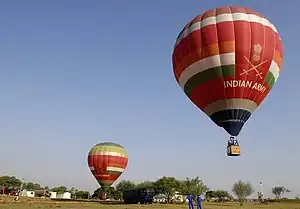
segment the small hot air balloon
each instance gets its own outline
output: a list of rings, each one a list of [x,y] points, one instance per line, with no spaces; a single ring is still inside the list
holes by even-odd
[[[240,155],[240,148],[236,139],[242,129],[242,127],[268,94],[277,80],[281,69],[283,56],[281,39],[274,25],[262,15],[248,8],[232,6],[226,6],[207,11],[197,16],[188,23],[178,35],[174,48],[172,58],[175,77],[180,86],[192,102],[207,115],[208,115],[213,122],[227,131],[231,136],[228,142],[227,153],[230,156],[236,156]]]
[[[103,192],[102,195],[102,199],[106,199],[106,193],[109,187],[116,181],[126,168],[128,163],[128,155],[124,148],[120,145],[112,142],[104,142],[96,145],[89,151],[88,158],[88,164],[91,171],[95,178],[101,186]]]

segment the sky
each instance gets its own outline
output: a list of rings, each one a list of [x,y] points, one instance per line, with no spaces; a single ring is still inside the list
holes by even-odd
[[[239,179],[251,182],[259,192],[259,181],[263,182],[265,195],[270,196],[272,186],[283,185],[293,191],[287,196],[294,197],[300,192],[299,176],[300,172],[299,161],[300,157],[299,122],[300,83],[297,74],[300,44],[298,40],[300,29],[298,22],[300,1],[274,1],[269,0],[235,1],[201,1],[191,0],[187,2],[176,0],[157,1],[118,0],[102,1],[93,0],[87,1],[71,0],[57,1],[19,0],[1,1],[0,12],[1,31],[0,36],[0,117],[0,175],[14,175],[27,181],[31,181],[50,186],[64,185],[92,191],[99,186],[87,167],[87,155],[91,147],[100,142],[112,141],[123,145],[129,154],[129,165],[119,180],[128,179],[137,182],[145,180],[154,180],[163,176],[174,176],[181,179],[199,176],[210,188],[231,190],[233,183]],[[229,136],[224,130],[218,127],[188,99],[174,79],[171,56],[176,37],[187,22],[195,16],[206,10],[224,5],[237,5],[249,7],[266,16],[277,28],[282,38],[284,54],[282,72],[272,91],[244,127],[238,138],[241,146],[242,156],[235,158],[226,157],[226,144]]]

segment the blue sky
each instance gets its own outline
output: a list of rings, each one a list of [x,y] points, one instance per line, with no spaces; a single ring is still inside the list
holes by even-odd
[[[57,1],[20,1],[11,0],[1,3],[0,12],[1,29],[0,66],[0,141],[1,145],[0,160],[0,174],[16,175],[27,180],[51,186],[60,185],[73,186],[84,189],[93,190],[98,186],[88,168],[86,160],[89,149],[96,143],[104,141],[113,141],[124,145],[129,154],[130,160],[126,171],[120,179],[130,179],[135,181],[152,180],[164,175],[171,175],[179,178],[200,176],[209,187],[214,188],[231,189],[233,182],[239,179],[248,180],[259,190],[259,181],[263,181],[266,195],[270,195],[272,185],[284,185],[292,190],[290,196],[294,197],[300,190],[298,179],[300,175],[299,161],[300,157],[299,124],[299,96],[300,85],[296,72],[298,67],[299,53],[298,1],[200,1],[192,0],[188,2],[174,0],[160,1],[98,1],[94,0],[86,1],[71,0]],[[225,146],[229,135],[224,130],[218,127],[189,101],[175,81],[172,68],[171,56],[175,40],[182,27],[192,18],[207,9],[230,4],[250,7],[265,15],[277,28],[282,38],[284,53],[284,64],[278,81],[269,96],[247,123],[239,136],[242,152],[240,158],[229,158],[225,156]]]

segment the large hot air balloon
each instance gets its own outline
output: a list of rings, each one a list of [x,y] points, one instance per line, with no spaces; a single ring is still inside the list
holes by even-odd
[[[120,145],[112,142],[103,142],[105,143],[100,143],[96,145],[89,151],[88,158],[88,164],[91,171],[94,176],[100,185],[103,191],[102,195],[102,199],[106,199],[106,193],[109,187],[116,181],[126,168],[128,163],[128,155],[124,148]]]
[[[188,23],[182,30],[178,36],[175,44],[172,57],[174,74],[178,83],[192,102],[207,115],[214,123],[223,128],[231,135],[228,147],[233,149],[228,151],[228,155],[234,156],[240,154],[240,150],[236,138],[251,115],[258,107],[271,90],[278,78],[282,63],[282,46],[281,39],[274,25],[262,15],[251,9],[242,7],[228,6],[209,10],[197,16]]]

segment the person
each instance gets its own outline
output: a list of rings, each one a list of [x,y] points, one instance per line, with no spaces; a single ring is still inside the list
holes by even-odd
[[[200,195],[198,195],[197,198],[197,209],[202,209],[202,199]]]
[[[193,200],[194,196],[193,198],[193,195],[189,194],[187,197],[189,206],[189,209],[194,209]]]
[[[106,192],[102,192],[102,200],[106,200],[106,196],[107,196]]]
[[[16,196],[14,200],[17,201],[18,201],[20,196],[21,190],[18,190],[16,194]]]

